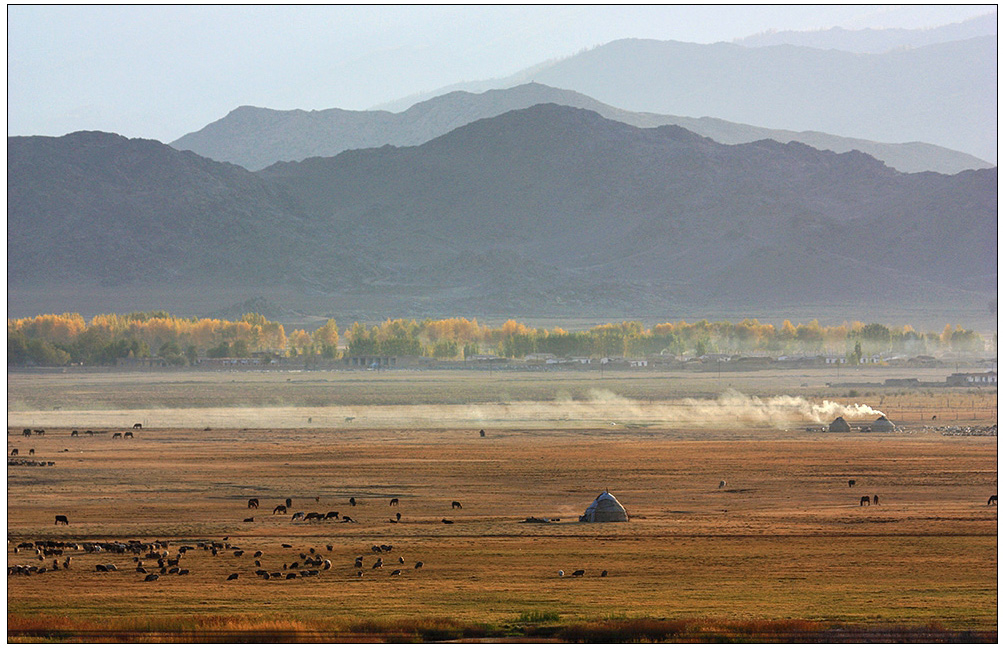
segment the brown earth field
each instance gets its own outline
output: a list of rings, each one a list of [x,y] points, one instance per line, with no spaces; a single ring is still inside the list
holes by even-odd
[[[997,507],[986,503],[997,491],[996,392],[965,389],[855,389],[828,387],[822,373],[700,375],[643,373],[586,377],[576,373],[313,373],[8,373],[8,456],[54,465],[7,465],[8,641],[424,641],[458,639],[561,641],[997,641]],[[189,574],[162,573],[152,552],[87,551],[83,542],[167,541],[166,560],[176,560]],[[629,523],[579,524],[577,516],[607,488],[631,513]],[[899,426],[893,433],[859,431],[875,420],[878,408]],[[844,414],[855,430],[840,434],[821,430],[833,414]],[[293,521],[294,512],[335,512],[338,519]],[[16,546],[45,539],[65,544],[44,553]],[[10,574],[17,565],[46,567],[46,573]],[[272,512],[291,498],[288,514]],[[22,428],[46,430],[24,438]],[[331,566],[305,564],[319,556]],[[861,507],[864,494],[880,503]],[[266,580],[256,570],[280,574]]]

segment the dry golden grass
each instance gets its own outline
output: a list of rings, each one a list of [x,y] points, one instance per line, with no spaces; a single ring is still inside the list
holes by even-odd
[[[863,630],[915,630],[977,631],[996,635],[997,515],[985,500],[997,491],[996,437],[946,437],[917,420],[903,433],[842,435],[743,427],[686,429],[654,425],[637,428],[511,426],[495,422],[482,439],[475,428],[309,428],[305,406],[291,428],[145,428],[132,440],[113,440],[109,434],[73,437],[46,419],[47,436],[20,437],[25,412],[9,410],[8,447],[36,449],[36,459],[56,460],[56,467],[8,467],[8,536],[10,540],[113,540],[228,541],[246,553],[189,551],[180,564],[192,573],[146,583],[129,555],[75,552],[71,570],[8,578],[8,639],[76,636],[88,640],[150,640],[202,642],[210,639],[317,640],[425,640],[516,633],[602,641],[602,630],[621,632],[620,639],[763,639],[770,635],[829,634],[835,625]],[[264,580],[254,575],[253,551],[262,550],[262,569],[281,570],[312,548],[333,562],[331,570],[294,580]],[[46,381],[56,400],[111,384],[124,401],[140,405],[123,374]],[[626,524],[580,525],[576,517],[607,486],[632,513]],[[295,511],[350,514],[357,523],[297,523],[271,509],[289,496]],[[928,394],[882,395],[946,408],[946,400],[985,399],[986,395],[947,390]],[[538,399],[560,388],[533,377],[519,390]],[[448,378],[422,386],[420,403],[457,386]],[[370,545],[393,544],[382,569],[370,569],[376,557]],[[8,565],[36,562],[8,546]],[[859,507],[862,494],[881,496],[881,506]],[[98,562],[116,562],[119,572],[95,573]],[[528,516],[561,518],[553,524],[523,523]],[[218,378],[206,390],[226,394],[226,382]],[[71,526],[53,526],[54,514],[68,514]],[[234,388],[229,403],[254,403]],[[54,420],[81,414],[41,409]],[[9,378],[12,393],[27,392],[18,377]],[[362,579],[353,564],[357,555],[366,557]],[[249,497],[260,498],[261,509],[247,510]],[[164,392],[191,390],[165,381]],[[280,392],[284,382],[260,380]],[[359,397],[357,408],[377,408]],[[392,390],[404,390],[391,373]]]

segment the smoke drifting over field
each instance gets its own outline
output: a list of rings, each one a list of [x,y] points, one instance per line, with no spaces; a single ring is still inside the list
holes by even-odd
[[[876,417],[885,414],[866,405],[845,405],[826,400],[816,404],[802,397],[785,395],[763,398],[745,395],[736,391],[729,391],[714,399],[685,399],[678,402],[652,402],[632,400],[604,390],[592,390],[588,400],[580,401],[566,399],[548,403],[535,402],[505,405],[504,412],[505,419],[526,419],[582,421],[606,421],[625,424],[637,423],[694,427],[772,426],[780,428],[806,423],[827,424],[839,416],[849,419]],[[472,415],[486,415],[483,408],[472,409]]]
[[[381,406],[232,406],[216,408],[164,408],[117,410],[8,411],[9,426],[92,427],[127,427],[138,420],[146,427],[292,429],[452,428],[476,427],[559,428],[628,428],[645,427],[734,429],[748,427],[784,428],[814,424],[827,424],[840,415],[848,420],[876,418],[884,413],[865,405],[845,405],[826,400],[817,403],[798,396],[755,397],[731,390],[714,399],[686,399],[667,401],[630,399],[607,390],[591,390],[585,400],[563,397],[549,401],[519,401],[470,405],[428,404]]]

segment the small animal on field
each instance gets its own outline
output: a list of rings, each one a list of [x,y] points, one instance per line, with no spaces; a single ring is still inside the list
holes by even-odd
[[[559,570],[558,572],[558,576],[560,577],[564,577],[565,573],[563,570]]]
[[[383,566],[383,562],[382,558],[378,558],[374,564],[373,565],[372,569],[380,568]]]
[[[423,567],[424,565],[423,561],[417,561],[415,565],[414,569],[419,569]]]
[[[36,453],[35,452],[34,448],[30,448],[29,451],[29,455],[32,456]]]
[[[402,555],[398,558],[398,562],[401,564],[404,564],[405,562],[405,561]]]
[[[580,577],[584,576],[585,572],[585,570],[584,569],[580,569],[575,571],[574,571],[572,575],[576,577]]]
[[[606,577],[608,576],[608,572],[607,570],[603,570],[600,575],[602,576],[600,577]]]
[[[130,431],[126,431],[123,437],[133,439],[134,437],[133,433]]]
[[[453,501],[451,505],[452,510],[453,509],[458,509],[456,508],[462,509],[462,504],[458,501]]]
[[[721,480],[719,483],[719,489],[720,489],[724,488],[727,484],[726,480]]]
[[[227,581],[231,580],[235,580],[238,579],[239,575],[238,573],[231,573],[226,579]]]
[[[329,511],[324,517],[324,519],[333,519],[337,520],[339,516],[339,512],[335,511]]]
[[[286,498],[285,503],[286,508],[291,507],[292,503],[292,499],[290,498]]]
[[[135,429],[142,429],[143,427],[142,423],[135,423],[132,428]]]
[[[872,504],[876,506],[879,505],[879,496],[875,494],[873,497],[872,502]]]
[[[349,500],[350,505],[354,507],[355,506],[357,505],[356,499],[353,497],[352,496]]]
[[[255,509],[259,508],[259,500],[256,498],[250,498],[248,501],[247,507],[250,509]]]
[[[480,437],[482,437],[482,438],[486,436],[485,430],[481,429],[479,433]]]
[[[112,437],[113,439],[118,438],[122,438],[122,433],[120,432],[115,432]]]
[[[253,522],[254,522],[254,517],[248,517],[243,520],[244,523]]]
[[[305,513],[303,512],[298,512],[293,514],[291,520],[295,521],[299,519],[303,519],[305,517]]]
[[[996,496],[995,494],[990,496],[988,500],[987,505],[996,505],[997,503],[997,494]]]
[[[444,518],[441,520],[443,524],[453,524],[454,522],[454,521]]]
[[[274,514],[287,514],[287,507],[283,505],[279,504],[274,508],[273,513]]]
[[[395,498],[397,497],[390,499],[390,506],[394,506],[399,505],[399,498]]]
[[[848,482],[848,486],[852,488],[853,487],[855,486],[856,482],[854,479],[849,479]]]
[[[19,451],[17,448],[13,448],[10,452],[10,456],[17,456],[19,455]]]
[[[144,581],[149,582],[155,581],[159,579],[159,575],[157,574],[148,574],[144,576]]]
[[[861,497],[860,502],[860,506],[870,506],[870,497],[866,495]]]
[[[397,576],[402,574],[400,573],[402,573],[400,569],[395,569],[397,570],[392,571],[390,575],[393,576]]]
[[[61,524],[68,525],[68,519],[66,515],[56,515],[55,518],[55,525]]]

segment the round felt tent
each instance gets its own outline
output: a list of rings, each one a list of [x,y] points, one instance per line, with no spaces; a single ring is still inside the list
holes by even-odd
[[[889,432],[895,430],[895,424],[882,415],[871,425],[871,430],[877,432]]]
[[[828,430],[830,432],[849,432],[851,431],[850,427],[842,416],[838,417],[829,425]]]
[[[597,522],[625,522],[629,520],[628,514],[626,510],[615,497],[607,491],[603,491],[586,510],[584,515],[580,516],[579,521],[594,523]]]

